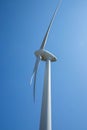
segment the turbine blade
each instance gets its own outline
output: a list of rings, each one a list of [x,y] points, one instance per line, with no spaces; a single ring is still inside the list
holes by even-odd
[[[33,93],[34,103],[35,101],[35,97],[36,85],[36,79],[37,71],[36,69],[34,76],[34,82]]]
[[[30,86],[31,85],[34,78],[35,72],[37,68],[39,63],[37,62],[39,62],[39,58],[37,57],[33,71],[30,82]]]
[[[34,81],[34,85],[33,92],[34,102],[35,100],[35,94],[36,82],[36,77],[38,68],[40,61],[40,57],[37,57],[34,68],[32,76],[30,82],[30,86],[32,83],[32,81]]]
[[[58,6],[57,7],[53,15],[49,25],[46,33],[42,42],[40,49],[44,49],[44,48],[46,44],[49,33],[54,20],[57,13],[59,11],[60,5],[62,1],[63,0],[59,0]]]

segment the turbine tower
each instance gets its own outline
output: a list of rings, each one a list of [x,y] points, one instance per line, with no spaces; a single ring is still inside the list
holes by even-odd
[[[43,92],[42,101],[41,112],[40,123],[39,130],[52,130],[51,112],[51,62],[53,62],[57,60],[57,59],[53,54],[48,51],[44,49],[46,44],[47,40],[52,24],[57,13],[59,9],[61,2],[61,0],[60,0],[56,9],[53,15],[49,25],[46,33],[43,40],[39,50],[35,52],[36,60],[36,61],[33,72],[31,79],[30,85],[31,84],[33,79],[34,81],[34,86],[33,90],[34,102],[35,100],[35,95],[36,81],[36,77],[38,68],[40,61],[45,61],[46,63],[45,71],[44,80],[44,85]]]

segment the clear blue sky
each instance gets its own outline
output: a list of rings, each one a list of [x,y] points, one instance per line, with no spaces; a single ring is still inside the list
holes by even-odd
[[[0,130],[39,130],[40,111],[44,72],[44,63],[41,63],[38,72],[36,94],[36,102],[34,105],[33,98],[33,88],[29,86],[30,79],[35,61],[34,51],[39,48],[47,28],[54,10],[59,0],[43,0],[45,1],[37,0],[1,0],[0,3]],[[47,43],[46,48],[53,52],[58,58],[58,61],[52,64],[52,124],[53,130],[87,130],[87,0],[63,0],[60,10],[58,14],[55,19],[54,23],[51,29],[49,37]]]

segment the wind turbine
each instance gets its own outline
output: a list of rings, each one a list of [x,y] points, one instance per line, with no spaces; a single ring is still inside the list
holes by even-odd
[[[39,130],[52,130],[51,114],[51,62],[53,62],[57,60],[57,59],[53,54],[48,51],[44,49],[46,44],[47,40],[52,24],[57,13],[59,9],[61,2],[61,0],[60,0],[56,9],[53,15],[47,30],[41,45],[39,50],[35,52],[36,60],[33,72],[30,83],[31,85],[33,79],[34,81],[34,86],[33,90],[34,102],[35,100],[35,93],[36,81],[36,77],[38,68],[40,61],[45,61],[46,63],[45,73],[44,80],[44,86],[43,90],[42,103],[41,110],[40,125]]]

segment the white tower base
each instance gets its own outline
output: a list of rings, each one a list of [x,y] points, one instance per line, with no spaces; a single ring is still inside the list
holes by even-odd
[[[41,110],[40,125],[39,130],[52,130],[52,126],[51,115],[51,62],[56,61],[57,59],[53,54],[48,51],[41,49],[43,50],[36,51],[35,54],[36,56],[40,56],[41,58],[41,60],[46,61],[45,75],[44,80],[44,85],[43,92],[42,103]]]
[[[50,62],[52,61],[48,60],[47,59],[46,66],[45,74],[44,81],[44,86],[43,90],[42,105],[41,111],[40,126],[40,130],[52,130],[51,115],[51,63]]]

